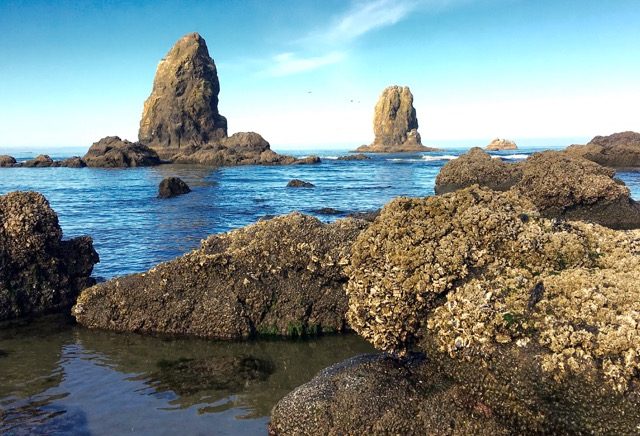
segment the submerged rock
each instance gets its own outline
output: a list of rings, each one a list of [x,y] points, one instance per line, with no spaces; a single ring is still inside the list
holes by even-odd
[[[15,158],[11,156],[7,155],[0,155],[0,167],[11,167],[15,166],[17,162]]]
[[[190,187],[181,179],[177,177],[168,177],[163,179],[159,185],[159,189],[158,198],[169,198],[185,194],[191,192]]]
[[[640,167],[640,133],[636,132],[628,131],[605,136],[596,136],[587,145],[572,145],[567,148],[566,152],[572,155],[581,156],[602,165],[615,168],[635,168]]]
[[[617,229],[640,228],[640,204],[631,199],[629,189],[620,181],[614,178],[614,171],[579,157],[573,157],[564,153],[551,151],[536,153],[520,163],[507,163],[495,158],[478,148],[473,148],[468,153],[448,162],[441,170],[436,179],[435,191],[439,194],[449,192],[476,184],[500,191],[512,189],[529,198],[544,216],[589,221]]]
[[[131,167],[152,166],[160,164],[161,162],[156,152],[143,144],[122,140],[116,136],[102,138],[91,146],[83,158],[87,166],[92,167],[117,168],[120,167]]]
[[[373,144],[357,147],[356,152],[375,152],[384,153],[409,152],[436,151],[436,149],[423,146],[418,131],[418,122],[415,109],[413,105],[413,95],[408,87],[391,86],[386,88],[380,96],[374,110],[374,117],[373,126],[375,137]]]
[[[0,196],[0,274],[0,321],[64,311],[70,308],[80,290],[95,283],[90,276],[94,265],[99,260],[89,237],[81,237],[63,241],[62,234],[56,213],[52,210],[44,196],[34,192],[14,192]]]
[[[139,132],[139,141],[153,148],[168,148],[179,149],[186,146],[197,146],[227,137],[227,121],[218,111],[218,96],[220,89],[215,63],[209,54],[205,40],[197,33],[190,33],[179,39],[158,65],[151,94],[145,102]]]
[[[338,157],[337,160],[348,161],[353,161],[368,160],[372,159],[370,157],[366,155],[361,153],[356,153],[358,154],[352,154]]]
[[[517,150],[518,148],[515,142],[506,139],[496,138],[489,144],[484,149],[492,151],[507,150]]]
[[[530,201],[513,190],[503,193],[474,187],[444,195],[423,199],[398,198],[385,206],[379,218],[357,238],[352,250],[348,288],[350,326],[380,349],[401,356],[413,349],[422,350],[465,391],[477,395],[516,432],[590,434],[596,433],[633,434],[640,424],[640,332],[640,287],[640,233],[636,231],[616,231],[597,225],[580,222],[562,222],[541,217]]]
[[[30,167],[28,168],[37,167],[49,167],[56,166],[56,163],[47,155],[39,155],[35,158],[30,160],[25,161],[23,164],[24,167]]]
[[[491,410],[479,401],[472,400],[447,376],[440,372],[424,357],[416,356],[400,361],[381,354],[370,354],[356,357],[334,365],[322,371],[311,381],[299,387],[278,402],[271,413],[270,434],[284,435],[369,434],[439,434],[491,435],[512,434],[498,422]]]
[[[117,278],[85,290],[79,298],[73,312],[78,322],[87,327],[111,330],[176,334],[222,339],[237,339],[260,335],[277,335],[290,336],[342,331],[346,329],[345,316],[347,304],[344,288],[346,280],[342,270],[350,245],[367,223],[357,220],[340,220],[331,224],[323,224],[315,218],[295,213],[254,224],[228,233],[209,237],[200,248],[172,261],[160,264],[146,273]]]
[[[286,186],[292,188],[312,188],[316,186],[312,183],[305,181],[297,179],[293,179],[288,182]]]

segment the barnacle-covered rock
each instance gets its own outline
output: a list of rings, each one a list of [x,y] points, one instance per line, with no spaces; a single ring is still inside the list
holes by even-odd
[[[79,323],[88,327],[119,331],[178,334],[221,339],[236,339],[259,335],[274,335],[291,336],[343,331],[346,327],[347,298],[344,289],[347,280],[342,266],[347,260],[350,245],[367,223],[360,220],[346,219],[330,224],[324,224],[312,217],[295,213],[254,224],[225,234],[211,236],[203,242],[200,248],[172,261],[161,264],[147,272],[114,279],[85,290],[72,311]]]
[[[270,434],[287,435],[401,434],[406,435],[439,434],[480,435],[502,435],[512,434],[507,427],[500,424],[496,416],[483,402],[468,395],[449,377],[443,374],[425,356],[413,356],[401,362],[383,354],[368,354],[352,358],[323,370],[309,382],[297,388],[282,399],[274,408],[271,415]]]
[[[348,283],[349,305],[348,319],[354,329],[382,350],[405,356],[412,349],[426,351],[450,377],[485,398],[489,407],[506,417],[515,428],[544,432],[630,434],[640,426],[640,287],[640,231],[616,231],[591,223],[558,221],[540,216],[530,201],[513,190],[502,193],[473,186],[450,194],[424,199],[397,199],[384,207],[379,218],[359,236],[353,247]]]
[[[529,198],[544,216],[589,221],[617,229],[640,228],[640,204],[631,199],[629,190],[621,181],[614,178],[616,172],[588,160],[561,152],[549,151],[534,154],[522,162],[516,163],[508,163],[495,158],[478,148],[474,148],[464,155],[447,163],[437,176],[435,190],[439,194],[450,192],[476,184],[496,190],[503,191],[512,189]]]
[[[627,131],[605,136],[596,136],[590,142],[585,145],[581,145],[575,144],[568,147],[565,151],[570,154],[580,156],[605,166],[616,168],[635,168],[640,167],[640,133],[631,131]]]
[[[93,247],[91,237],[82,237],[62,241],[62,233],[56,213],[52,210],[44,196],[35,192],[12,192],[0,197],[0,322],[8,320],[66,311],[71,307],[80,290],[96,282],[90,277],[94,265],[98,260],[98,256]]]

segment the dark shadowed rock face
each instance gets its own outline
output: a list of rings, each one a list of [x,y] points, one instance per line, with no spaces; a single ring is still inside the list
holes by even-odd
[[[315,185],[309,182],[297,179],[292,179],[287,183],[287,187],[294,188],[311,188],[315,187]]]
[[[435,149],[422,146],[420,135],[417,130],[418,122],[415,109],[413,105],[413,95],[408,87],[390,86],[383,91],[375,107],[373,126],[375,137],[374,142],[368,146],[364,145],[355,150],[359,152],[380,152],[384,153],[434,151]]]
[[[370,157],[366,155],[361,153],[356,153],[358,154],[354,154],[342,156],[338,156],[337,160],[348,161],[349,161],[370,160],[371,158]]]
[[[544,216],[589,221],[617,229],[640,228],[640,204],[631,199],[629,189],[621,182],[614,178],[615,172],[588,160],[566,153],[550,151],[535,154],[520,163],[507,163],[495,158],[478,148],[474,148],[464,155],[447,163],[441,170],[436,179],[435,191],[439,194],[450,192],[476,184],[500,191],[513,189],[531,200]]]
[[[122,140],[116,136],[102,138],[102,139],[91,146],[83,158],[87,166],[92,167],[116,168],[127,167],[153,166],[161,163],[161,162],[156,152],[143,144]]]
[[[369,434],[432,435],[458,434],[463,435],[501,435],[511,434],[506,428],[499,424],[491,409],[462,391],[450,378],[437,371],[434,365],[422,356],[416,356],[400,361],[381,354],[358,356],[324,369],[309,382],[299,387],[278,402],[271,413],[270,434],[285,435],[365,435]]]
[[[80,290],[95,283],[90,277],[94,264],[98,262],[98,256],[93,247],[91,237],[82,237],[62,242],[62,233],[56,214],[42,195],[34,192],[13,192],[0,197],[0,298],[0,321],[69,310]]]
[[[198,33],[192,33],[180,38],[158,65],[151,94],[145,102],[139,132],[139,141],[154,148],[169,148],[178,149],[188,146],[198,146],[227,137],[227,121],[218,111],[218,96],[220,89],[215,63],[209,54],[205,40]]]
[[[0,167],[10,167],[14,166],[17,162],[15,158],[11,156],[7,155],[0,155]]]
[[[191,192],[191,190],[187,184],[181,179],[177,177],[168,177],[163,179],[159,185],[159,189],[158,198],[169,198],[185,194]]]
[[[31,168],[34,167],[49,167],[56,166],[56,163],[47,155],[39,155],[35,158],[24,162],[23,166]]]
[[[605,136],[596,136],[587,145],[573,145],[567,148],[567,153],[584,157],[602,165],[615,168],[635,168],[640,167],[640,133],[636,132],[628,131]]]
[[[82,168],[87,166],[85,162],[80,157],[74,156],[75,157],[68,158],[63,160],[59,162],[59,166],[63,167],[74,168]]]
[[[88,327],[120,331],[152,332],[224,339],[237,339],[260,335],[274,335],[293,336],[345,330],[346,296],[344,289],[346,279],[341,268],[348,260],[349,246],[366,225],[363,221],[348,219],[325,225],[315,218],[296,213],[263,221],[235,231],[209,237],[200,248],[180,258],[159,265],[147,272],[115,279],[84,290],[72,311],[79,323]]]
[[[518,434],[634,434],[640,424],[640,362],[638,355],[640,312],[640,230],[620,231],[581,221],[564,222],[541,217],[531,202],[515,190],[500,192],[474,187],[423,199],[400,198],[388,203],[374,223],[361,233],[352,247],[348,285],[350,326],[380,349],[401,355],[414,348],[425,352],[434,363],[470,395],[477,395]]]

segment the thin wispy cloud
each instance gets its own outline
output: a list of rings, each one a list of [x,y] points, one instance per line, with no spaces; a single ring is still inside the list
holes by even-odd
[[[394,25],[402,21],[415,11],[436,10],[466,0],[353,0],[347,10],[333,19],[325,26],[309,33],[298,40],[297,44],[302,47],[298,52],[288,52],[277,55],[271,60],[276,65],[270,65],[265,72],[273,76],[284,76],[312,71],[316,69],[341,62],[347,58],[351,43],[369,32]],[[302,53],[314,53],[314,55],[307,55]],[[326,54],[315,55],[322,52]]]
[[[321,67],[337,63],[343,60],[346,55],[344,52],[334,51],[321,56],[303,57],[299,57],[296,53],[288,52],[279,54],[273,57],[273,64],[267,71],[270,75],[278,77],[310,71],[314,70]]]

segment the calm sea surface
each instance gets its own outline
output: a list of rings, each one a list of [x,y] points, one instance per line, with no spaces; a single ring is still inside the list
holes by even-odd
[[[59,320],[47,320],[23,327],[0,331],[0,433],[17,434],[141,434],[265,434],[270,409],[278,399],[326,366],[372,349],[356,336],[327,337],[309,341],[259,341],[244,343],[223,343],[196,340],[155,338],[90,331]],[[369,161],[339,161],[334,158],[346,152],[333,151],[318,153],[324,159],[320,165],[269,167],[241,167],[214,169],[189,166],[167,166],[133,169],[106,169],[28,168],[0,169],[0,195],[15,190],[34,190],[45,194],[59,217],[65,236],[91,235],[101,259],[93,273],[102,279],[144,270],[196,247],[207,235],[244,226],[264,216],[284,214],[297,210],[330,221],[351,212],[374,210],[396,196],[432,196],[435,177],[444,163],[465,151],[460,148],[437,153],[375,156]],[[193,193],[168,200],[156,199],[158,183],[166,176],[179,176],[191,186]],[[640,199],[640,172],[622,172],[617,175],[629,186],[635,199]],[[495,152],[497,156],[512,161],[525,158],[534,149],[522,149],[515,152]],[[287,182],[295,177],[311,182],[317,187],[310,189],[286,189]],[[321,208],[336,208],[341,214],[322,215]]]

